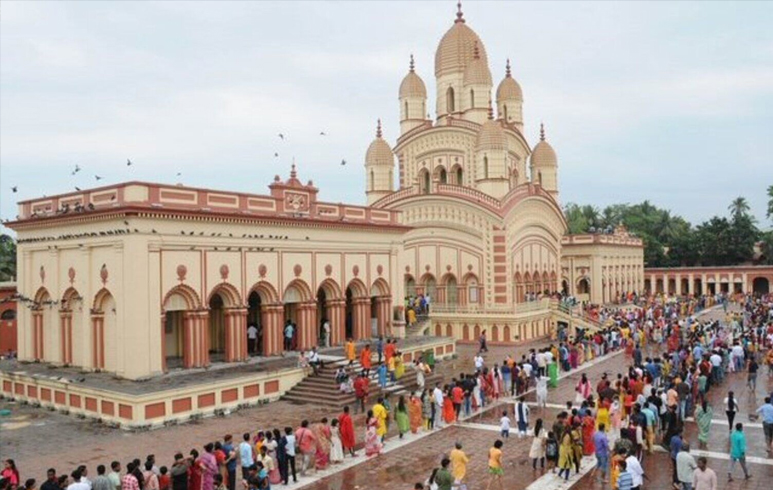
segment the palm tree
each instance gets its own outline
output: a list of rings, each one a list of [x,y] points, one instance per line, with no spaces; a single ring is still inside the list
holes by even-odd
[[[657,223],[658,237],[663,243],[670,243],[676,234],[677,228],[675,221],[668,210],[662,210],[659,214]]]
[[[739,196],[732,201],[728,209],[731,213],[732,218],[737,220],[737,217],[744,216],[747,214],[750,209],[750,207],[747,201],[744,197]]]
[[[769,185],[767,189],[768,202],[767,205],[767,215],[766,215],[768,218],[773,219],[773,185]]]
[[[0,235],[0,281],[6,281],[13,280],[16,275],[16,245],[12,237],[2,234],[4,235]]]

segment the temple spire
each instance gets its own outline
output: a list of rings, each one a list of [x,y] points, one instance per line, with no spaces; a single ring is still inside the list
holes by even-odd
[[[377,138],[381,138],[382,137],[382,133],[381,122],[380,117],[377,121],[377,127],[376,136]]]
[[[457,4],[457,10],[455,23],[463,23],[466,21],[463,17],[462,7],[461,0],[459,0]]]
[[[291,170],[290,175],[291,179],[293,179],[297,178],[297,174],[295,161],[295,157],[293,157],[293,162],[291,166]]]
[[[541,123],[540,126],[540,139],[541,141],[545,141],[545,134],[544,123]]]
[[[412,53],[410,56],[410,61],[409,66],[410,72],[414,72],[415,65],[414,64],[414,57]]]
[[[511,67],[509,58],[508,57],[506,64],[506,77],[511,77]]]
[[[492,102],[491,98],[489,98],[488,103],[488,119],[493,121],[494,117]]]

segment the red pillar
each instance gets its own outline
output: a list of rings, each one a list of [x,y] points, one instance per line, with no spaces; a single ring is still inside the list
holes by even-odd
[[[184,339],[183,358],[183,364],[184,368],[192,368],[197,362],[197,344],[196,333],[193,325],[194,321],[193,312],[185,312],[183,318],[183,335]]]
[[[42,360],[44,356],[43,347],[43,331],[42,327],[43,319],[43,312],[39,310],[35,310],[32,314],[33,318],[33,329],[32,333],[33,349],[33,360]]]
[[[370,339],[369,327],[370,329],[371,303],[370,298],[364,297],[352,299],[353,307],[353,332],[355,340]]]
[[[72,321],[72,312],[68,310],[60,311],[60,324],[61,346],[61,355],[62,363],[67,365],[72,364],[72,329],[71,325]]]
[[[338,299],[334,300],[328,300],[326,303],[327,313],[327,317],[330,323],[331,329],[331,345],[336,345],[343,344],[345,340],[345,323],[346,301],[345,299]]]
[[[284,305],[279,303],[275,304],[261,305],[261,317],[264,352],[265,356],[280,354],[283,349],[283,327]]]
[[[311,302],[301,303],[298,306],[298,322],[299,336],[298,341],[299,345],[298,348],[302,350],[308,350],[317,345],[318,339],[317,310],[317,306],[316,302],[312,301]]]
[[[236,362],[245,360],[247,356],[246,327],[247,309],[237,308],[226,310],[225,315],[226,322],[225,327],[226,340],[225,351],[226,362]]]
[[[161,326],[160,330],[161,334],[161,353],[162,361],[161,363],[163,372],[167,372],[168,368],[167,366],[166,355],[166,314],[162,314],[160,318],[161,322]]]

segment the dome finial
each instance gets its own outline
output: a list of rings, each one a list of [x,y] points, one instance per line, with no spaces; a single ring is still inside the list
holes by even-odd
[[[507,58],[506,65],[506,77],[511,77],[511,67],[509,58]]]
[[[297,176],[295,160],[295,157],[293,157],[293,162],[291,166],[291,169],[290,176],[294,180]]]
[[[409,66],[410,72],[414,72],[414,58],[413,54],[410,54],[410,59]]]
[[[377,121],[377,127],[376,136],[377,138],[381,138],[382,137],[382,133],[381,122],[380,117]]]
[[[463,23],[466,21],[463,17],[462,7],[461,0],[459,0],[457,4],[457,11],[455,23]]]
[[[491,98],[489,98],[488,103],[488,118],[489,120],[493,120],[494,118],[493,111],[492,102]]]
[[[541,122],[540,127],[540,140],[543,141],[545,140],[545,134],[544,123]]]
[[[474,59],[480,59],[480,54],[478,45],[478,41],[475,41],[474,46]]]

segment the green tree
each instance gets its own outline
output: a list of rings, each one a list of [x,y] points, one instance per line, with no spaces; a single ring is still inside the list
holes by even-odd
[[[768,199],[767,208],[767,213],[766,217],[770,219],[773,219],[773,185],[769,185],[767,189],[767,195]]]
[[[732,265],[732,255],[730,239],[731,232],[731,226],[727,219],[714,216],[708,221],[703,223],[697,227],[697,240],[700,253],[700,260],[702,265],[713,265],[717,266],[728,265]]]
[[[748,215],[750,208],[747,201],[744,197],[740,196],[732,201],[728,209],[731,213],[731,218],[735,220],[739,217]]]
[[[0,236],[0,281],[7,281],[14,280],[16,276],[16,244],[12,237],[4,234]]]
[[[564,209],[565,218],[567,222],[569,234],[578,234],[587,233],[590,227],[581,207],[579,205],[572,203],[568,203]]]

